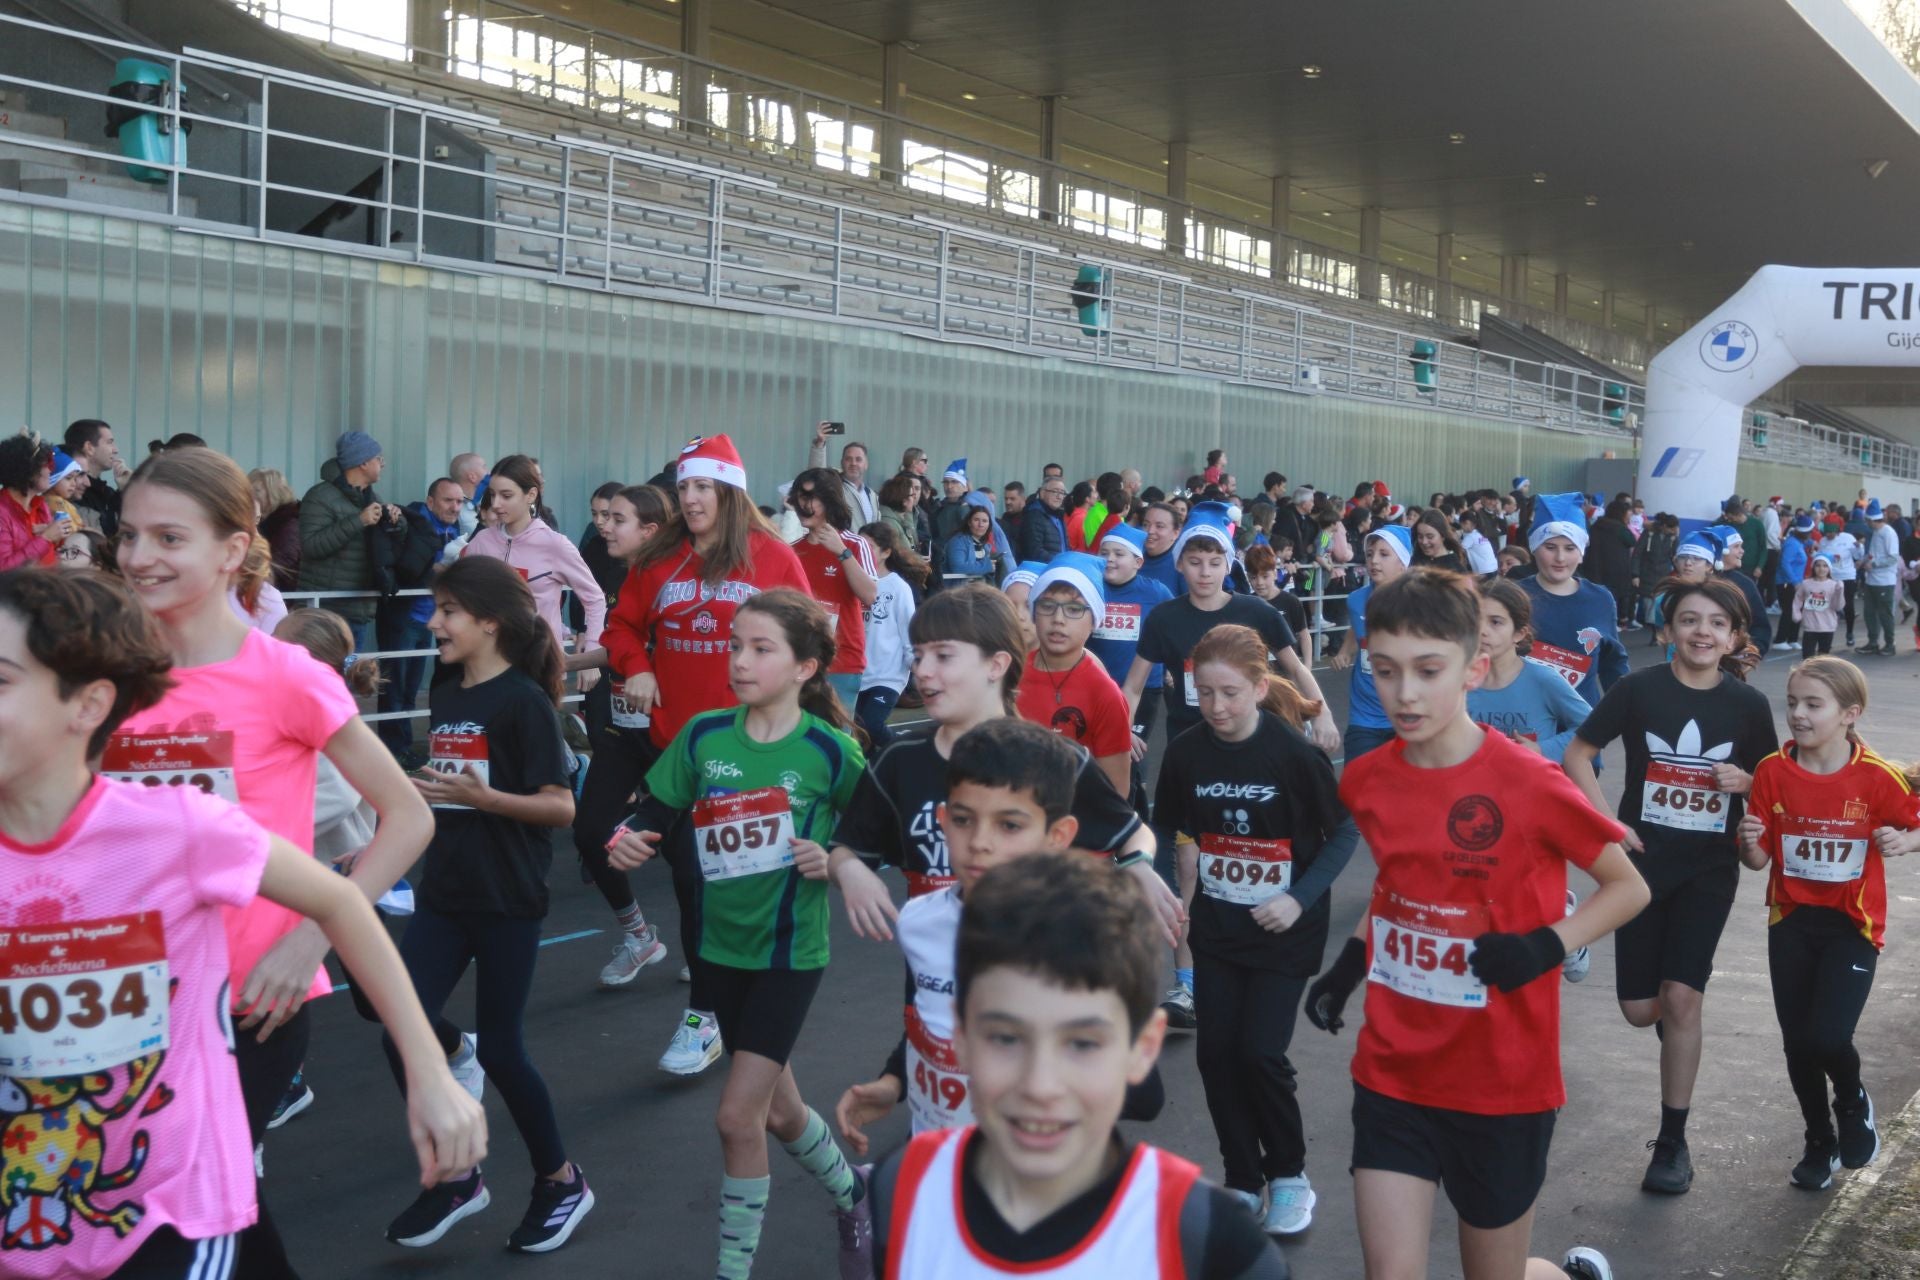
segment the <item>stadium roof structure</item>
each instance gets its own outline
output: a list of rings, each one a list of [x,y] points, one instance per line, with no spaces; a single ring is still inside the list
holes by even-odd
[[[1105,151],[1152,155],[1155,144],[1184,143],[1192,203],[1207,203],[1201,189],[1264,204],[1276,176],[1285,175],[1290,227],[1331,244],[1360,244],[1366,217],[1378,216],[1380,257],[1433,272],[1441,234],[1452,233],[1460,272],[1498,276],[1501,256],[1524,255],[1534,291],[1563,272],[1572,283],[1568,314],[1598,320],[1603,289],[1638,309],[1649,300],[1669,334],[1713,308],[1761,265],[1920,265],[1912,211],[1920,205],[1920,82],[1841,0],[1619,0],[1609,4],[1458,0],[1445,4],[1307,0],[1213,0],[1198,6],[1151,0],[1051,0],[751,0],[770,28],[816,65],[871,65],[873,45],[904,45],[911,115],[927,102],[963,98],[966,112],[1029,127],[1041,98],[1063,94],[1069,140],[1094,134]],[[734,26],[736,0],[713,0],[715,27]]]

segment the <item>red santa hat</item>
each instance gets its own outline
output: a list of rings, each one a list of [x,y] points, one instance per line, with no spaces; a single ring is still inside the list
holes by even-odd
[[[723,434],[711,437],[695,437],[683,447],[677,470],[677,480],[684,481],[693,478],[705,478],[743,490],[747,488],[745,471],[737,450],[729,436]]]

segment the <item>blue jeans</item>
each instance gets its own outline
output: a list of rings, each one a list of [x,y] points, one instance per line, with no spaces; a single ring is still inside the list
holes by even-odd
[[[853,672],[849,673],[829,673],[827,677],[828,684],[835,692],[842,706],[850,718],[854,715],[859,701],[862,673]]]
[[[418,694],[433,658],[424,656],[384,659],[381,670],[387,678],[378,695],[378,711],[415,711]],[[433,641],[425,625],[398,611],[383,611],[377,629],[379,650],[396,650],[431,648]],[[378,737],[397,756],[412,750],[414,734],[411,718],[377,722]]]

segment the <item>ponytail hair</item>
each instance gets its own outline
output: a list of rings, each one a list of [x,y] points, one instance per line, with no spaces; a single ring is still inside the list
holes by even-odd
[[[834,631],[822,606],[809,596],[790,588],[777,588],[754,595],[743,602],[735,613],[761,613],[776,623],[797,661],[814,660],[817,669],[800,688],[800,708],[841,731],[853,734],[853,722],[828,681],[827,674],[837,650]]]
[[[145,484],[170,489],[194,501],[219,537],[224,538],[243,533],[249,537],[248,549],[232,583],[242,605],[251,614],[272,568],[269,543],[257,530],[254,493],[245,473],[227,456],[202,445],[180,446],[178,435],[162,451],[151,454],[134,473],[127,488]]]
[[[1262,690],[1261,708],[1284,720],[1295,729],[1303,731],[1306,724],[1320,715],[1324,705],[1321,701],[1307,699],[1290,680],[1271,672],[1268,665],[1268,648],[1260,635],[1249,627],[1227,624],[1209,630],[1196,646],[1191,657],[1192,668],[1196,670],[1204,663],[1216,663],[1237,671]]]
[[[873,522],[861,527],[859,533],[886,551],[889,557],[889,567],[916,587],[924,588],[931,572],[930,564],[914,552],[894,525],[884,520]]]
[[[357,657],[351,631],[345,621],[337,614],[316,608],[303,608],[289,612],[274,629],[274,637],[306,649],[320,663],[341,676],[349,691],[359,697],[373,697],[384,683],[378,660]]]
[[[998,653],[1008,653],[1011,661],[1000,688],[1005,715],[1017,715],[1017,692],[1023,671],[1025,650],[1019,618],[1004,592],[976,582],[934,593],[916,611],[909,625],[909,642],[917,647],[945,641],[974,645],[987,659]]]
[[[449,598],[475,619],[496,623],[495,644],[503,660],[535,681],[558,709],[563,699],[564,666],[552,629],[539,617],[528,583],[506,562],[489,556],[466,556],[443,568],[431,584],[435,599]]]
[[[1789,672],[1789,683],[1796,677],[1812,679],[1823,684],[1842,708],[1856,706],[1864,712],[1868,702],[1868,682],[1858,667],[1847,659],[1833,655],[1819,655],[1796,664]],[[1920,789],[1920,762],[1894,766],[1904,777],[1910,789]],[[1849,726],[1846,731],[1847,740],[1868,753],[1873,750],[1858,733],[1856,726]]]

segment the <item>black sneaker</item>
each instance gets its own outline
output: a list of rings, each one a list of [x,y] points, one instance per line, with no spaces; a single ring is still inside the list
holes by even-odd
[[[1164,996],[1160,1006],[1167,1014],[1167,1028],[1172,1031],[1192,1031],[1198,1026],[1192,992],[1177,982]]]
[[[304,1083],[303,1072],[298,1072],[278,1103],[266,1126],[268,1130],[277,1129],[310,1107],[315,1100],[314,1092]]]
[[[1864,1089],[1857,1104],[1846,1107],[1836,1105],[1834,1109],[1837,1124],[1840,1161],[1845,1168],[1856,1169],[1868,1166],[1876,1159],[1880,1149],[1880,1140],[1875,1121],[1875,1108],[1870,1095]]]
[[[569,1182],[558,1182],[543,1178],[536,1178],[528,1209],[520,1224],[510,1235],[509,1248],[523,1252],[544,1252],[556,1250],[565,1244],[580,1222],[594,1206],[595,1198],[584,1177],[584,1171],[575,1163],[574,1178]]]
[[[406,1247],[419,1248],[435,1244],[459,1221],[486,1208],[490,1202],[490,1196],[477,1166],[466,1179],[439,1183],[421,1192],[414,1202],[388,1226],[386,1237],[390,1242]]]
[[[1584,1246],[1578,1246],[1568,1251],[1561,1265],[1563,1271],[1573,1280],[1613,1280],[1614,1274],[1607,1259],[1598,1250]]]
[[[1683,1139],[1672,1139],[1661,1137],[1647,1143],[1653,1154],[1643,1179],[1642,1189],[1660,1194],[1679,1195],[1688,1191],[1693,1175],[1688,1147]]]
[[[1794,1186],[1809,1190],[1822,1190],[1832,1186],[1832,1173],[1841,1167],[1840,1148],[1837,1139],[1830,1135],[1808,1135],[1802,1160],[1791,1170],[1790,1179]]]

